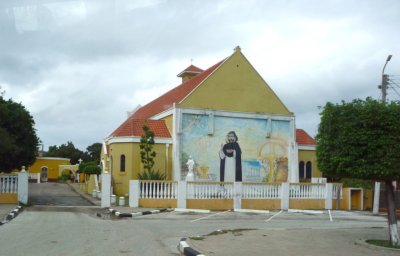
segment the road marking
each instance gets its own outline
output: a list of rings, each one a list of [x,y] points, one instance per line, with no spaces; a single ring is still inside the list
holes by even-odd
[[[281,211],[270,217],[269,219],[265,220],[265,222],[268,222],[278,215],[284,211],[282,209]]]
[[[232,210],[228,210],[226,211],[220,212],[210,215],[197,219],[191,221],[189,222],[194,222],[204,219],[212,217],[223,213],[229,212]]]
[[[328,210],[329,215],[331,223],[333,221],[332,214],[331,216],[331,212],[332,211]]]

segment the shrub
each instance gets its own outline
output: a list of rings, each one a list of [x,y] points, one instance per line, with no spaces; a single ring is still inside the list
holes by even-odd
[[[166,175],[157,171],[149,170],[147,170],[143,172],[138,174],[138,179],[141,180],[164,180],[166,179]]]
[[[83,169],[83,173],[88,174],[86,175],[91,175],[95,174],[97,175],[101,174],[101,168],[99,166],[95,165],[88,165]]]

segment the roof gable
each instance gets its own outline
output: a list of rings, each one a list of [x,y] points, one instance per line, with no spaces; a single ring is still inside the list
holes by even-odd
[[[241,52],[238,46],[234,53],[229,57],[206,79],[200,84],[184,99],[176,106],[183,108],[211,109],[235,112],[259,113],[268,114],[272,114],[288,116],[294,116],[283,103],[271,88],[264,80]]]
[[[306,132],[302,129],[296,129],[296,142],[300,145],[305,145],[316,146],[316,141]]]
[[[143,126],[146,125],[155,133],[155,137],[160,138],[171,138],[171,136],[165,123],[163,120],[153,120],[135,119],[129,118],[124,122],[110,135],[114,137],[131,136],[142,137],[140,136],[144,135]]]
[[[187,73],[194,74],[198,74],[204,71],[204,70],[201,69],[193,65],[190,65],[190,66],[178,74],[177,76],[180,77]]]
[[[136,111],[130,118],[137,119],[146,119],[163,112],[171,108],[174,103],[179,103],[183,99],[193,90],[205,79],[215,70],[220,66],[223,61],[221,61],[199,74],[195,76],[191,79],[183,83],[167,92],[151,102],[145,105]]]

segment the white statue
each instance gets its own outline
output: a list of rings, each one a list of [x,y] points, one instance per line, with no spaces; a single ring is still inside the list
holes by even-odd
[[[188,173],[186,177],[186,181],[193,181],[194,179],[194,175],[193,170],[195,163],[193,159],[192,160],[192,156],[189,156],[189,158],[186,164],[188,168]]]

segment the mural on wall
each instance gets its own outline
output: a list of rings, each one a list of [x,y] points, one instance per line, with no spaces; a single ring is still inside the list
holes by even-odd
[[[242,170],[241,155],[241,151],[240,147],[238,143],[238,137],[234,131],[230,131],[226,136],[225,144],[221,144],[221,148],[219,152],[220,162],[220,175],[219,177],[221,182],[227,181],[231,182],[236,181],[242,181]]]
[[[286,121],[249,118],[243,118],[227,116],[216,116],[189,114],[182,114],[182,121],[181,148],[181,179],[184,180],[188,172],[188,168],[186,164],[191,155],[195,163],[193,170],[195,180],[222,181],[228,181],[281,182],[287,181],[288,173],[288,144],[290,136],[290,122]]]

